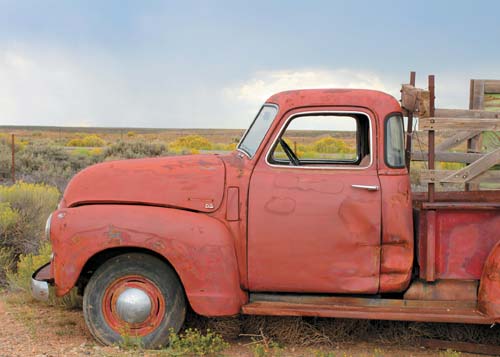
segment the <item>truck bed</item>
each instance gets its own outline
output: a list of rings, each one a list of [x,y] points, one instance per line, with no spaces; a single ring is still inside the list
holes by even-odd
[[[489,254],[500,239],[500,191],[465,191],[463,192],[436,192],[434,202],[428,202],[426,193],[413,193],[413,203],[418,212],[418,226],[416,234],[416,246],[420,278],[431,282],[439,279],[480,280],[484,263]]]

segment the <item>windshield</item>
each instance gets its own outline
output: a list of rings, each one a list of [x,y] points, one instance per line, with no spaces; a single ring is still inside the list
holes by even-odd
[[[251,159],[253,157],[267,132],[271,125],[276,115],[278,110],[276,106],[266,105],[262,107],[254,121],[250,127],[245,134],[238,147],[241,150],[248,154]]]

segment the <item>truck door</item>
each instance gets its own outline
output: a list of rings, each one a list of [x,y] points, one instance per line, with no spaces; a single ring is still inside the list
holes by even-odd
[[[281,128],[260,157],[251,178],[249,192],[248,227],[248,270],[250,291],[260,291],[324,293],[377,293],[379,286],[381,234],[381,195],[375,160],[375,121],[366,113],[354,112],[322,111],[293,114],[284,120]]]

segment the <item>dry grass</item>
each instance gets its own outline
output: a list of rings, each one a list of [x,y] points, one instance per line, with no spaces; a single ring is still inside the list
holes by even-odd
[[[342,344],[350,344],[362,342],[399,346],[408,345],[417,345],[422,338],[430,338],[453,341],[460,341],[496,345],[500,344],[500,335],[498,327],[494,326],[436,323],[427,323],[388,321],[341,319],[297,317],[249,316],[242,316],[230,318],[206,318],[190,313],[185,326],[201,329],[209,329],[220,334],[226,339],[230,341],[245,335],[263,335],[272,340],[287,346],[308,347],[317,346],[333,347]]]
[[[243,316],[228,318],[205,318],[190,312],[185,328],[209,329],[220,334],[230,343],[229,349],[221,355],[228,356],[270,355],[293,356],[402,356],[411,355],[428,357],[438,355],[437,351],[423,349],[418,347],[420,338],[427,337],[494,344],[500,341],[498,330],[487,326],[477,326],[358,320],[315,318]],[[10,351],[24,352],[28,355],[38,352],[49,355],[101,355],[105,356],[132,355],[156,356],[165,355],[164,351],[136,350],[127,351],[116,346],[108,347],[98,346],[91,337],[84,323],[81,312],[46,305],[32,301],[28,303],[17,294],[3,292],[0,296],[0,315],[9,326],[15,326],[15,331],[7,335],[5,330],[3,340],[0,332],[0,351],[2,347],[2,340],[9,345]],[[266,354],[255,354],[264,347]],[[8,313],[2,310],[2,301]]]

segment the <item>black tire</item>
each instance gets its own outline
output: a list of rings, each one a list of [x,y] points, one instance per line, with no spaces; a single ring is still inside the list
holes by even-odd
[[[184,323],[186,311],[185,295],[181,284],[176,274],[170,266],[154,256],[138,253],[127,253],[110,259],[100,266],[92,276],[84,291],[83,304],[83,311],[86,323],[90,331],[97,341],[105,345],[121,344],[124,339],[122,335],[139,338],[141,346],[145,348],[155,348],[168,345],[168,341],[170,329],[177,333]],[[113,294],[119,295],[119,289],[126,289],[127,284],[139,284],[135,281],[146,284],[146,291],[152,291],[157,294],[148,295],[151,301],[156,301],[157,309],[153,309],[147,319],[153,319],[141,330],[119,319],[117,313],[113,312]]]

